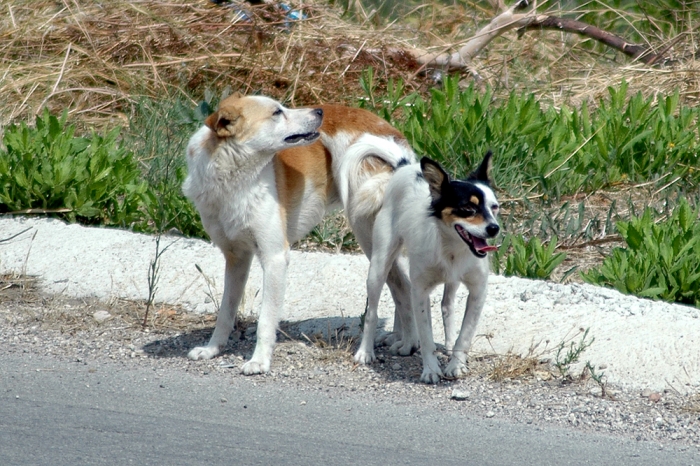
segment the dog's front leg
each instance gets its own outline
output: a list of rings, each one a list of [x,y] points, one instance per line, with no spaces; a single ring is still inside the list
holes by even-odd
[[[445,283],[444,288],[441,306],[445,338],[445,348],[448,354],[451,353],[458,336],[455,323],[454,308],[454,303],[459,284],[460,283]]]
[[[487,274],[482,277],[474,278],[466,283],[469,291],[464,318],[462,322],[461,330],[454,346],[451,358],[445,370],[445,377],[456,378],[466,375],[468,371],[467,364],[467,357],[486,298]]]
[[[439,362],[435,353],[436,348],[433,337],[431,312],[430,305],[430,289],[422,285],[413,282],[412,292],[411,297],[414,316],[418,330],[423,366],[423,371],[420,378],[421,382],[430,384],[439,382],[442,373]]]
[[[188,354],[189,358],[194,360],[203,359],[210,359],[218,355],[226,345],[229,337],[236,323],[237,313],[245,288],[252,259],[254,253],[247,251],[242,251],[235,254],[224,252],[225,262],[225,268],[224,289],[221,306],[218,314],[214,331],[207,345],[193,348]]]
[[[241,367],[241,372],[246,375],[265,373],[269,372],[272,354],[276,339],[276,333],[280,315],[282,311],[286,284],[286,275],[288,263],[288,251],[271,254],[261,253],[260,258],[263,274],[263,287],[262,304],[256,332],[256,344],[254,352],[250,360]]]

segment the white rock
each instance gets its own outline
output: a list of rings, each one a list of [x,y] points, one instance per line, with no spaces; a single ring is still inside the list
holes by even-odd
[[[102,323],[110,319],[112,316],[109,312],[102,310],[98,311],[97,311],[93,314],[93,318],[99,323]]]

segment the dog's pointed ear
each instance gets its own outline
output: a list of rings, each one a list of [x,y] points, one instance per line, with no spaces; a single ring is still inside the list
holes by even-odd
[[[434,200],[440,198],[444,185],[449,184],[449,176],[438,163],[427,157],[423,157],[420,161],[421,170],[424,178],[427,182],[429,186],[431,196]]]
[[[491,166],[492,152],[490,149],[485,155],[481,163],[478,168],[471,173],[468,178],[470,180],[474,180],[489,183],[489,173]]]
[[[240,112],[235,107],[228,105],[222,105],[218,110],[205,119],[205,124],[220,137],[231,137],[236,135],[239,121],[241,117]]]

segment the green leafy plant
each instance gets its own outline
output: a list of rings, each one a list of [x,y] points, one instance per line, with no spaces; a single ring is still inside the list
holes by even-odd
[[[583,191],[589,192],[624,182],[660,181],[670,176],[700,181],[700,171],[696,170],[700,148],[700,109],[681,105],[679,93],[663,96],[628,95],[628,84],[624,81],[618,86],[608,88],[608,98],[599,100],[593,113],[585,101],[579,109],[542,107],[532,94],[513,93],[497,102],[491,89],[480,90],[473,86],[461,89],[458,76],[447,76],[441,89],[432,88],[428,97],[415,94],[404,95],[402,82],[390,82],[385,92],[380,95],[373,74],[366,72],[361,83],[368,97],[361,102],[363,106],[370,108],[402,130],[418,153],[427,155],[439,161],[460,176],[465,176],[487,149],[494,150],[493,180],[515,197],[534,191],[553,199]]]
[[[526,240],[519,236],[507,234],[499,248],[492,256],[493,267],[496,273],[502,273],[506,276],[518,276],[535,279],[549,279],[552,273],[566,258],[566,253],[556,253],[557,237],[553,237],[546,246],[536,237]]]
[[[87,137],[76,137],[74,125],[66,125],[67,113],[58,118],[49,114],[47,109],[36,118],[36,127],[30,127],[24,123],[6,127],[3,138],[4,150],[0,151],[0,213],[35,210],[56,214],[71,221],[79,220],[84,223],[128,227],[142,220],[143,214],[140,208],[146,187],[134,156],[116,141],[120,132],[116,129],[103,136],[93,133]]]
[[[588,327],[583,333],[581,340],[577,343],[570,341],[567,347],[566,341],[562,341],[557,348],[554,361],[554,365],[557,369],[562,377],[566,378],[570,376],[571,365],[579,362],[581,354],[594,343],[595,338],[591,336],[590,340],[587,340],[588,334],[590,329]]]
[[[626,247],[615,248],[610,256],[606,258],[601,266],[581,274],[584,280],[593,284],[612,287],[623,293],[668,301],[694,305],[700,308],[700,225],[698,221],[700,209],[693,209],[683,197],[677,207],[664,222],[655,223],[653,209],[646,209],[641,216],[617,223],[617,228],[626,243]]]
[[[340,212],[327,217],[312,230],[307,237],[315,244],[338,252],[342,250],[356,250],[359,248],[354,235],[347,224],[345,219]]]
[[[207,101],[203,101],[196,107],[192,108],[178,99],[159,101],[143,98],[135,103],[129,129],[124,133],[124,143],[133,149],[135,156],[143,162],[143,177],[149,186],[144,196],[143,210],[146,222],[135,226],[135,229],[148,232],[163,232],[174,229],[189,237],[206,237],[197,212],[193,204],[183,196],[181,188],[187,174],[186,162],[184,155],[187,141],[211,110]],[[213,99],[208,92],[205,98]]]
[[[581,375],[584,379],[587,373],[594,382],[598,385],[601,390],[601,397],[604,398],[607,396],[607,377],[604,372],[597,372],[594,365],[589,361],[587,361],[584,367],[583,373]]]

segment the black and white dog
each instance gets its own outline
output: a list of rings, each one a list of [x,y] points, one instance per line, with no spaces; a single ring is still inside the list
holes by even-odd
[[[356,362],[369,363],[375,361],[374,336],[377,323],[377,308],[381,291],[390,269],[404,247],[408,257],[411,287],[411,302],[417,330],[403,332],[401,347],[421,348],[423,364],[422,383],[437,383],[441,376],[453,378],[465,375],[467,356],[485,300],[489,267],[487,252],[496,250],[485,241],[495,237],[500,229],[496,217],[500,206],[487,178],[492,153],[489,151],[477,169],[465,180],[452,180],[439,164],[425,156],[418,164],[405,165],[397,169],[387,184],[384,198],[373,228],[371,262],[367,281],[368,305],[361,344],[355,356]],[[445,331],[445,346],[453,355],[443,372],[435,354],[436,348],[433,337],[429,294],[439,283],[445,283],[442,308]],[[469,292],[466,311],[458,336],[454,322],[453,304],[459,283],[465,283]]]

